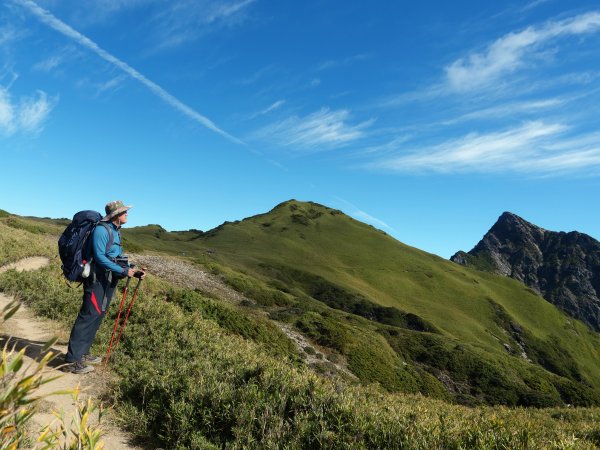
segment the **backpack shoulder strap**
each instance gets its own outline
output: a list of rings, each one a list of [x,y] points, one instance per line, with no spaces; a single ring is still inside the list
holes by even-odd
[[[108,252],[114,243],[114,233],[109,224],[101,221],[97,223],[101,225],[107,230],[109,237],[105,252],[108,253]]]

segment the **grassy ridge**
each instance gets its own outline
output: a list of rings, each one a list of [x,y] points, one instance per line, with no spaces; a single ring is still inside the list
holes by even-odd
[[[259,441],[264,448],[403,448],[411,449],[460,448],[594,448],[600,444],[597,426],[600,416],[599,408],[510,409],[501,407],[466,408],[418,396],[390,394],[375,386],[353,386],[343,382],[319,378],[310,371],[295,365],[296,358],[284,336],[244,312],[193,291],[178,289],[161,280],[150,277],[144,286],[122,342],[110,365],[121,377],[116,381],[114,401],[124,420],[134,433],[166,448],[254,448]],[[458,351],[468,360],[472,354],[458,341],[440,334],[389,325],[337,309],[308,296],[297,302],[302,286],[291,286],[284,298],[293,303],[284,306],[274,305],[271,313],[291,322],[303,322],[315,339],[331,339],[330,345],[341,348],[364,345],[366,355],[374,351],[368,347],[373,338],[380,347],[396,349],[389,355],[402,363],[400,355],[409,351],[405,358],[430,358],[442,367],[458,366],[469,377],[469,370],[480,366],[480,360],[461,361]],[[68,289],[61,279],[56,262],[40,271],[19,273],[10,271],[0,275],[0,291],[18,294],[38,313],[63,321],[69,327],[79,306],[80,292]],[[0,249],[9,261],[30,254],[30,247],[50,250],[45,235],[5,226],[0,221],[0,233],[11,246]],[[505,328],[512,318],[509,313],[488,300],[492,320]],[[230,269],[230,276],[240,276],[254,289],[273,288],[259,278]],[[106,320],[99,333],[95,350],[102,353],[110,336],[111,320]],[[532,365],[530,384],[539,383],[538,391],[555,389],[555,385],[535,373],[536,366]],[[403,369],[407,379],[419,379],[414,368]],[[356,367],[361,367],[361,352],[348,351],[356,356]],[[340,334],[340,324],[347,328]]]
[[[278,314],[323,345],[335,345],[353,362],[361,350],[349,350],[360,340],[383,360],[395,350],[397,361],[410,363],[425,370],[440,383],[460,401],[484,401],[509,404],[537,404],[546,402],[597,403],[600,386],[600,336],[579,322],[570,318],[517,281],[471,270],[400,243],[384,233],[331,209],[316,204],[291,201],[279,205],[270,212],[233,223],[227,223],[205,234],[197,231],[169,233],[155,226],[126,230],[127,238],[141,247],[194,257],[205,264],[217,263],[245,282],[231,285],[243,291],[251,284],[255,294],[267,287],[278,290],[294,301],[287,309],[297,314]],[[323,312],[310,299],[318,299],[327,306],[401,329],[411,328],[408,318],[423,331],[434,331],[441,336],[417,338],[400,330],[401,346],[387,331],[333,312],[326,318],[310,315],[311,311],[322,316]],[[452,360],[453,364],[441,364],[432,350],[427,354],[411,352],[405,348],[429,339],[440,341],[432,348],[443,349],[441,361]],[[370,361],[353,365],[363,380],[372,382],[380,368]],[[410,392],[415,386],[399,371],[395,371],[394,382],[378,379],[382,384]],[[475,369],[466,377],[460,365],[489,367],[489,376],[482,377]],[[505,387],[502,395],[486,396],[496,381]],[[421,373],[416,382],[420,391],[432,379]],[[459,357],[454,348],[458,345],[469,357]],[[373,331],[386,337],[382,343]],[[489,381],[481,386],[481,378]]]
[[[196,231],[170,233],[155,225],[125,231],[129,242],[140,248],[166,249],[202,260],[232,286],[269,311],[272,318],[286,322],[322,346],[330,348],[332,358],[339,354],[347,361],[349,369],[365,383],[377,382],[391,391],[415,392],[468,404],[481,403],[544,406],[566,403],[582,405],[598,404],[598,335],[572,320],[515,281],[469,270],[406,246],[375,230],[336,211],[309,203],[287,202],[268,213],[236,223],[226,224],[208,233]],[[373,292],[412,291],[416,298],[404,304],[398,298],[392,306],[381,303],[380,297],[369,297]],[[21,227],[35,233],[39,227],[51,227],[47,220],[33,221],[17,217]],[[234,320],[228,327],[246,331],[245,337],[267,340],[270,333],[247,333],[252,328]],[[317,369],[331,371],[325,360]],[[531,362],[520,357],[524,351]]]

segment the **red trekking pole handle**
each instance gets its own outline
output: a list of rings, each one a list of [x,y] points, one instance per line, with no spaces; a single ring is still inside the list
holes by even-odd
[[[117,317],[115,321],[110,341],[105,359],[104,368],[107,366],[116,332],[119,325],[121,313],[124,305],[125,299],[127,295],[129,283],[130,283],[131,277],[128,277],[127,281],[125,285],[121,301],[119,307]]]

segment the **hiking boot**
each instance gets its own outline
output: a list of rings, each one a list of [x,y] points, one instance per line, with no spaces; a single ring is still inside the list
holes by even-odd
[[[102,358],[88,353],[88,354],[83,355],[82,360],[83,363],[94,364],[100,364],[102,360]]]
[[[73,363],[72,363],[65,368],[66,371],[76,374],[85,374],[91,372],[95,370],[94,367],[86,365],[82,362],[78,361]]]

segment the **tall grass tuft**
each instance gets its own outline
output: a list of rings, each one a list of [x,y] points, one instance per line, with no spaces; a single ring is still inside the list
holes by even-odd
[[[73,397],[76,408],[75,420],[70,424],[64,414],[55,413],[57,420],[43,427],[36,438],[31,430],[33,417],[40,400],[53,394],[41,395],[37,394],[40,387],[59,377],[49,377],[46,369],[48,364],[56,355],[47,350],[55,343],[56,339],[47,342],[41,350],[44,355],[41,360],[26,365],[25,358],[26,347],[17,352],[7,339],[4,345],[0,365],[0,448],[12,450],[25,447],[42,450],[50,449],[77,450],[85,449],[94,450],[101,450],[104,445],[100,438],[103,431],[96,425],[90,424],[89,419],[97,407],[89,398],[86,402],[80,401],[79,388],[69,392]],[[13,301],[2,310],[1,325],[18,311],[20,305],[19,301]]]

